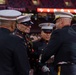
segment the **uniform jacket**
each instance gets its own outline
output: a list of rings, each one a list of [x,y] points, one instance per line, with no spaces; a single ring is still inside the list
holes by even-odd
[[[66,61],[64,62],[71,62],[76,63],[76,26],[72,27],[74,26],[70,27],[72,26],[66,26],[61,29],[58,29],[53,32],[50,40],[47,46],[43,51],[42,59],[41,62],[43,63],[48,59],[49,59],[51,55],[55,55],[55,61],[54,61],[56,65],[58,62]]]
[[[34,52],[32,52],[31,58],[31,62],[30,60],[32,68],[34,68],[38,69],[42,67],[44,65],[39,63],[39,58],[42,53],[43,50],[47,44],[45,40],[42,39],[34,42],[33,43],[33,48]]]
[[[43,39],[33,42],[33,49],[34,49],[36,54],[39,56],[42,52],[44,48],[45,48],[48,43],[48,42]]]
[[[11,35],[9,30],[4,28],[0,28],[0,75],[29,75],[29,69],[30,69],[28,60],[27,51],[25,45],[23,41],[24,40],[16,36],[12,35]]]

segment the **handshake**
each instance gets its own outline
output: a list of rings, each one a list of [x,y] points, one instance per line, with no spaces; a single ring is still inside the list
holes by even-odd
[[[42,71],[45,72],[50,72],[49,68],[45,65],[43,66],[42,67]]]

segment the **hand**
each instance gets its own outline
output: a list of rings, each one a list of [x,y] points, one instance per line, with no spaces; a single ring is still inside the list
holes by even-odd
[[[31,39],[32,37],[32,42],[35,41],[39,40],[38,39],[38,37],[36,36],[30,36]]]
[[[29,74],[30,75],[34,75],[34,69],[30,69]]]
[[[45,65],[42,67],[42,71],[45,72],[50,72],[49,68]]]
[[[53,63],[54,61],[54,55],[52,55],[46,62],[46,63],[50,64],[48,63]]]

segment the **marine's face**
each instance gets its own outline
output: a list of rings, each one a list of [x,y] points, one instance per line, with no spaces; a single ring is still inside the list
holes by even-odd
[[[22,24],[18,24],[17,27],[19,30],[25,33],[30,33],[31,25],[26,26]]]
[[[43,31],[41,31],[41,36],[44,40],[49,41],[50,40],[51,32],[47,33],[46,33]]]

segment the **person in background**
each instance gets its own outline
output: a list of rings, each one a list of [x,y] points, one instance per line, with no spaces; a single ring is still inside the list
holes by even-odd
[[[16,23],[17,17],[21,15],[22,13],[16,10],[0,10],[0,75],[29,75],[30,65],[29,67],[29,62],[27,54],[27,52],[24,42],[23,44],[23,40],[17,36],[12,35],[12,33],[15,29],[16,27]]]
[[[51,36],[51,38],[47,46],[43,51],[42,55],[41,62],[44,63],[53,55],[54,55],[54,63],[56,68],[57,74],[58,75],[76,75],[76,27],[72,27],[71,25],[72,19],[74,16],[74,15],[68,12],[55,12],[56,24],[56,30],[54,30]]]
[[[45,62],[45,66],[44,64],[39,64],[41,60],[41,57],[43,49],[46,47],[51,37],[51,34],[53,30],[53,27],[56,25],[52,23],[42,23],[38,25],[40,26],[38,27],[41,27],[41,39],[33,42],[33,47],[34,51],[33,58],[36,59],[32,61],[34,61],[33,64],[34,62],[33,67],[35,72],[34,75],[48,75],[48,73],[51,74],[50,72],[51,72],[49,68],[50,68],[51,64],[50,63],[52,63],[50,58],[49,61],[50,59],[49,63],[48,60],[46,64]]]
[[[40,36],[38,32],[36,35],[36,32],[35,34],[31,34],[30,37],[32,42],[37,41],[41,39],[41,34]]]

